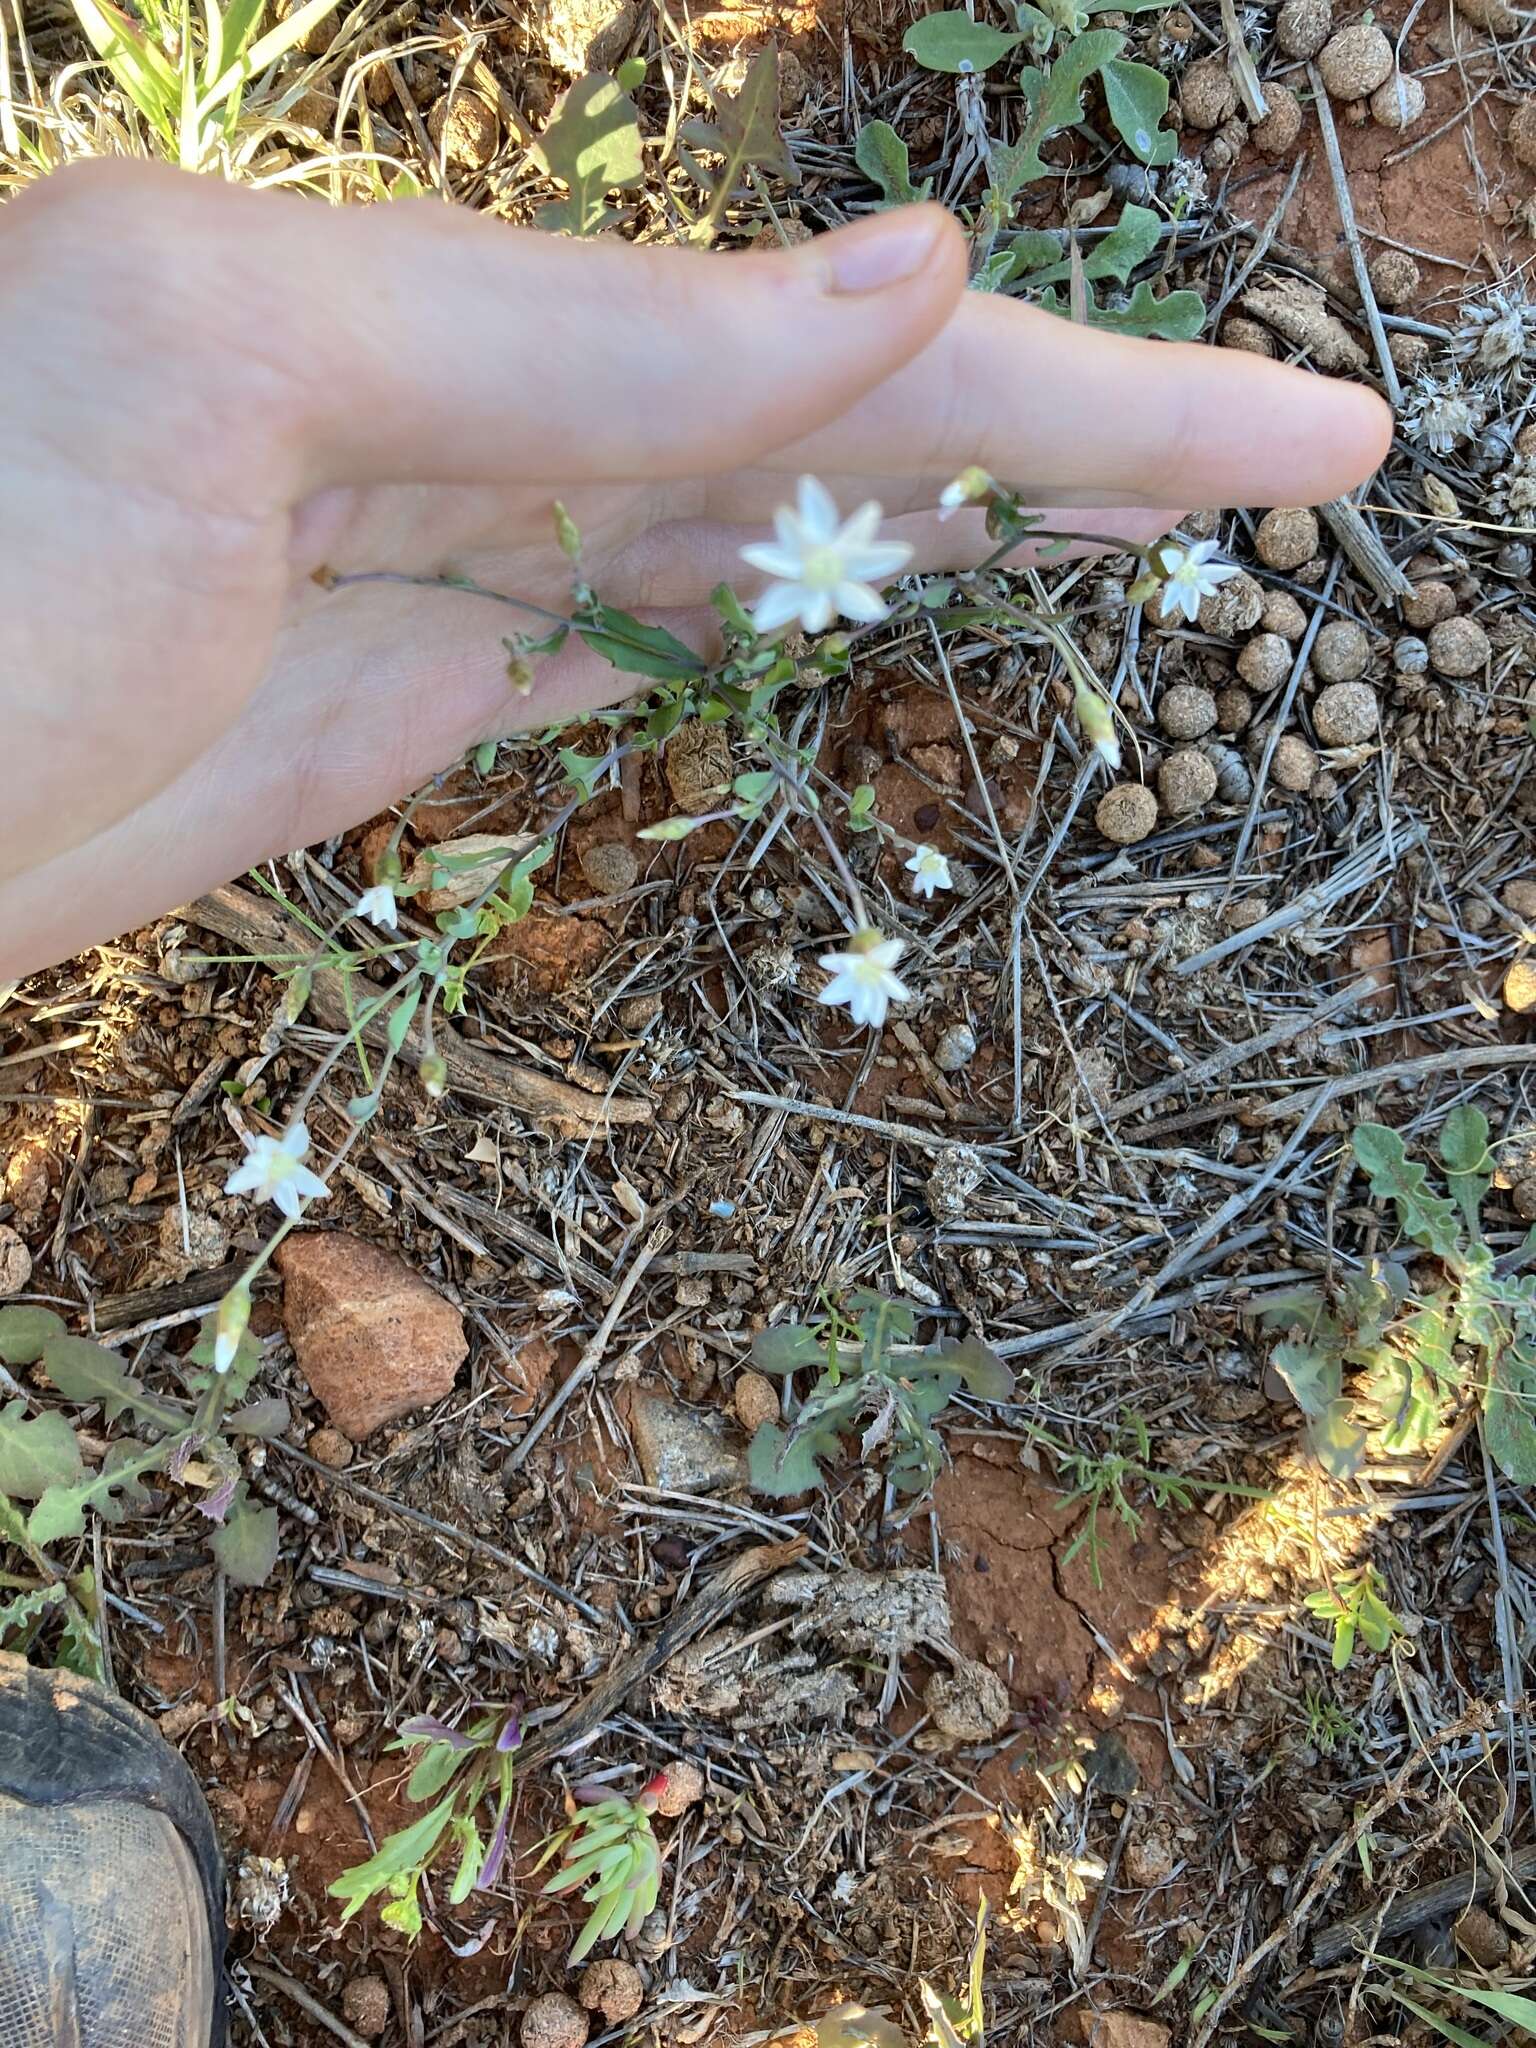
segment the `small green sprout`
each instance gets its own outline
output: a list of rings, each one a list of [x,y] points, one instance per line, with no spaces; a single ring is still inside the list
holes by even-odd
[[[867,1417],[860,1441],[860,1456],[867,1461],[887,1441],[893,1448],[886,1476],[900,1494],[924,1496],[943,1469],[944,1451],[933,1424],[962,1384],[981,1400],[1006,1401],[1013,1393],[1013,1376],[996,1354],[976,1340],[945,1340],[924,1349],[894,1350],[910,1341],[919,1311],[909,1304],[861,1290],[850,1296],[848,1315],[830,1303],[825,1314],[806,1324],[787,1324],[759,1333],[753,1344],[753,1363],[762,1373],[787,1376],[814,1364],[822,1370],[787,1431],[768,1421],[759,1426],[748,1449],[751,1484],[761,1493],[782,1497],[824,1485],[823,1461],[839,1454],[843,1434]]]
[[[426,1715],[402,1723],[392,1749],[420,1749],[406,1786],[406,1797],[417,1803],[436,1801],[423,1816],[387,1837],[372,1858],[343,1872],[328,1888],[330,1895],[344,1900],[343,1925],[377,1893],[388,1894],[380,1916],[384,1924],[414,1939],[423,1927],[419,1891],[430,1867],[449,1841],[458,1844],[459,1862],[446,1899],[450,1907],[462,1904],[472,1892],[491,1891],[502,1874],[507,1856],[516,1751],[521,1741],[521,1701],[508,1708],[491,1708],[460,1729]],[[480,1807],[493,1801],[489,1834],[482,1834]]]
[[[561,1869],[544,1888],[547,1896],[582,1887],[581,1901],[593,1908],[567,1958],[571,1967],[585,1958],[598,1943],[622,1936],[632,1939],[658,1900],[661,1874],[661,1853],[650,1824],[667,1781],[664,1773],[657,1773],[633,1801],[588,1786],[577,1788],[573,1796],[586,1807],[546,1841],[534,1869],[541,1869],[558,1855]]]
[[[1332,1669],[1344,1671],[1353,1657],[1357,1636],[1378,1655],[1387,1651],[1394,1639],[1406,1633],[1405,1625],[1383,1600],[1384,1585],[1373,1564],[1367,1562],[1358,1571],[1306,1596],[1305,1605],[1314,1616],[1333,1625]]]

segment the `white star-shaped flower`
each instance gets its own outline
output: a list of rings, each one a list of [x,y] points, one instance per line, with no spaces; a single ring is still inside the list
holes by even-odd
[[[397,900],[392,886],[382,882],[366,890],[361,894],[355,906],[355,914],[369,921],[380,929],[397,930],[399,921]]]
[[[1222,583],[1239,572],[1234,565],[1216,562],[1217,544],[1214,540],[1201,540],[1182,548],[1164,549],[1161,563],[1164,580],[1159,607],[1160,615],[1166,618],[1179,612],[1191,623],[1197,621],[1201,600],[1216,593]]]
[[[937,849],[924,843],[915,846],[912,857],[905,863],[905,870],[914,876],[913,887],[915,893],[929,900],[938,889],[949,890],[954,886],[948,859]]]
[[[241,1135],[248,1154],[225,1181],[225,1194],[253,1193],[260,1200],[271,1200],[287,1218],[298,1218],[303,1200],[326,1197],[330,1193],[327,1184],[302,1163],[310,1150],[310,1140],[306,1125],[301,1120],[280,1137]]]
[[[863,928],[849,938],[847,950],[820,956],[820,963],[833,977],[817,998],[824,1004],[846,1006],[854,1023],[878,1029],[885,1023],[891,1001],[909,1001],[911,992],[893,970],[904,949],[904,941],[897,937],[886,937],[874,928]]]
[[[902,542],[881,542],[877,537],[882,515],[879,505],[871,500],[842,522],[832,496],[815,477],[800,478],[795,508],[783,507],[774,516],[775,541],[742,547],[742,560],[773,579],[752,612],[757,633],[768,636],[795,620],[806,633],[824,632],[838,615],[862,623],[876,623],[889,611],[876,586],[896,575],[910,560],[913,548]]]

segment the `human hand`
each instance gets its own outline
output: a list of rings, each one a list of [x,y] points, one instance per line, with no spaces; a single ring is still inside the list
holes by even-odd
[[[563,612],[570,569],[553,542],[551,505],[563,499],[585,536],[585,570],[602,597],[696,639],[709,628],[708,591],[723,578],[752,595],[737,555],[808,470],[845,508],[878,497],[921,569],[962,568],[991,552],[977,512],[937,523],[937,493],[960,469],[977,463],[1084,530],[1149,541],[1196,505],[1305,502],[1342,493],[1385,453],[1390,419],[1372,394],[1234,352],[1127,341],[966,289],[959,229],[935,206],[897,210],[784,253],[730,256],[557,239],[423,201],[349,212],[142,165],[94,163],[55,174],[0,212],[0,318],[11,341],[0,401],[0,459],[10,513],[0,581],[0,977],[19,975],[157,915],[261,859],[358,823],[486,737],[579,714],[633,687],[575,641],[538,666],[529,698],[510,691],[500,639],[509,622],[461,593],[376,584],[320,589],[315,570],[457,574]]]

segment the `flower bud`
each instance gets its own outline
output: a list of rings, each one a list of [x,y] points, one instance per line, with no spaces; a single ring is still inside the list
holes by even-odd
[[[422,1084],[429,1097],[439,1098],[447,1091],[448,1071],[445,1059],[440,1054],[432,1053],[422,1057],[418,1070]]]
[[[219,1374],[228,1373],[235,1361],[240,1342],[248,1326],[252,1307],[252,1298],[248,1284],[242,1281],[229,1291],[220,1302],[216,1318],[213,1358],[213,1370]]]

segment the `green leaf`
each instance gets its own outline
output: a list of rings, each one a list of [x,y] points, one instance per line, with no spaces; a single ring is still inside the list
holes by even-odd
[[[1365,1431],[1355,1422],[1348,1399],[1341,1398],[1330,1403],[1321,1415],[1311,1422],[1308,1432],[1309,1447],[1329,1476],[1343,1481],[1352,1478],[1359,1469],[1365,1450]]]
[[[429,1863],[454,1811],[455,1800],[452,1794],[423,1816],[387,1837],[372,1858],[345,1871],[327,1887],[328,1895],[347,1901],[342,1922],[349,1921],[374,1892],[408,1878],[414,1891],[414,1876]]]
[[[989,1347],[972,1337],[961,1340],[946,1340],[937,1347],[937,1355],[946,1371],[956,1374],[977,1398],[994,1402],[1006,1402],[1012,1398],[1015,1386],[1014,1375],[1001,1358]]]
[[[755,1491],[777,1499],[812,1490],[824,1484],[820,1458],[836,1448],[836,1439],[827,1431],[803,1431],[790,1438],[776,1423],[764,1422],[755,1432],[748,1449],[749,1480]]]
[[[1081,254],[1082,275],[1087,282],[1108,279],[1123,285],[1131,271],[1153,254],[1162,233],[1162,223],[1154,210],[1127,203],[1118,222],[1106,237]],[[1028,279],[1032,288],[1069,280],[1071,266],[1069,260],[1052,261],[1061,254],[1059,238],[1042,230],[1015,237],[1011,246],[1020,263],[1020,270],[1032,268],[1032,252],[1041,241],[1052,244],[1052,254],[1038,259],[1051,265]]]
[[[1392,1128],[1367,1122],[1353,1132],[1353,1150],[1377,1197],[1394,1201],[1403,1231],[1415,1242],[1455,1265],[1462,1248],[1456,1207],[1449,1199],[1435,1195],[1429,1188],[1426,1170],[1421,1163],[1408,1159],[1401,1136]]]
[[[1303,1414],[1311,1418],[1320,1418],[1342,1392],[1342,1367],[1339,1355],[1319,1345],[1305,1340],[1288,1340],[1276,1346],[1271,1356],[1271,1363]]]
[[[561,96],[533,153],[535,162],[568,187],[568,200],[539,210],[538,225],[579,236],[594,233],[610,215],[604,199],[609,191],[633,189],[644,182],[645,167],[638,110],[613,76],[597,71],[577,81]]]
[[[160,1466],[165,1454],[163,1449],[148,1450],[128,1439],[110,1446],[99,1471],[72,1485],[52,1484],[38,1500],[28,1519],[28,1536],[40,1548],[56,1540],[77,1538],[85,1528],[85,1510],[91,1506],[106,1522],[120,1522],[130,1506],[142,1506],[149,1496],[138,1482],[140,1475]]]
[[[1141,280],[1134,288],[1125,306],[1107,308],[1089,301],[1087,325],[1142,338],[1170,340],[1191,340],[1199,334],[1207,311],[1199,294],[1191,290],[1176,290],[1158,299],[1149,280]],[[1044,292],[1039,302],[1043,309],[1070,318],[1070,307],[1060,301],[1054,288]]]
[[[924,179],[921,188],[913,185],[910,174],[910,155],[907,145],[890,125],[882,120],[873,120],[861,127],[855,143],[855,161],[868,178],[880,188],[885,206],[896,206],[922,202],[930,196],[933,183],[932,178]]]
[[[48,1411],[29,1421],[26,1400],[17,1398],[0,1411],[0,1492],[14,1500],[39,1501],[51,1488],[72,1486],[78,1479],[83,1465],[72,1427],[60,1412]]]
[[[807,1326],[789,1324],[758,1332],[753,1340],[751,1351],[753,1366],[764,1374],[787,1375],[807,1365],[820,1363],[825,1355],[823,1342],[815,1329]]]
[[[181,88],[179,74],[161,49],[141,33],[131,18],[108,0],[73,0],[77,19],[96,52],[107,63],[117,81],[143,115],[167,142],[174,143]]]
[[[1010,147],[993,152],[993,189],[999,201],[1009,203],[1026,183],[1051,174],[1039,151],[1051,137],[1076,124],[1082,117],[1081,95],[1092,75],[1120,52],[1126,38],[1116,31],[1091,30],[1076,38],[1056,60],[1048,72],[1032,66],[1022,68],[1019,83],[1030,110],[1018,141]]]
[[[982,74],[1008,54],[1025,38],[1019,33],[1007,33],[972,20],[965,12],[956,10],[926,15],[911,25],[903,36],[902,49],[927,70],[949,74],[970,73]]]
[[[214,1529],[211,1539],[211,1548],[218,1563],[232,1583],[242,1586],[259,1586],[267,1581],[276,1563],[279,1545],[279,1519],[276,1509],[270,1506],[257,1506],[249,1500],[237,1498],[223,1524]]]
[[[398,1053],[405,1042],[420,1004],[423,991],[423,983],[418,979],[400,1000],[389,1015],[386,1034],[388,1044],[391,1050]]]
[[[1171,162],[1177,151],[1177,137],[1160,127],[1169,105],[1169,86],[1165,75],[1151,67],[1116,56],[1103,64],[1102,78],[1107,110],[1118,133],[1137,159],[1147,166],[1161,166]]]
[[[269,1439],[282,1435],[292,1418],[287,1402],[280,1396],[268,1396],[259,1399],[224,1417],[223,1427],[226,1432],[251,1437]]]
[[[45,1368],[58,1391],[68,1399],[82,1403],[99,1401],[108,1420],[114,1420],[127,1408],[146,1415],[148,1420],[173,1427],[191,1419],[190,1411],[168,1411],[165,1405],[148,1399],[127,1373],[119,1358],[92,1341],[65,1335],[52,1339],[45,1355]]]
[[[473,1752],[455,1748],[447,1742],[429,1742],[412,1770],[406,1786],[406,1797],[415,1803],[423,1803],[433,1798],[447,1786],[461,1763],[471,1756]]]
[[[638,830],[636,836],[643,840],[662,842],[674,842],[683,840],[701,825],[709,821],[702,817],[677,816]]]
[[[577,749],[565,747],[558,750],[558,759],[568,781],[582,801],[589,801],[593,796],[599,774],[605,771],[609,764],[607,756],[586,756]]]
[[[1387,1993],[1456,2048],[1492,2048],[1486,2037],[1474,2035],[1442,2016],[1434,2013],[1418,2003],[1397,1986],[1385,1986]]]
[[[51,1310],[38,1306],[12,1306],[0,1310],[0,1362],[8,1366],[32,1364],[41,1360],[48,1344],[65,1334],[65,1326],[61,1318]]]
[[[1451,1194],[1461,1210],[1471,1237],[1481,1239],[1480,1207],[1493,1178],[1494,1166],[1489,1147],[1489,1124],[1481,1111],[1469,1105],[1458,1105],[1449,1113],[1441,1130],[1439,1149]]]
[[[1490,1359],[1488,1384],[1484,1397],[1484,1431],[1489,1453],[1506,1477],[1519,1486],[1536,1484],[1536,1362],[1521,1346],[1512,1345]]]
[[[645,625],[627,612],[596,603],[577,617],[576,628],[583,642],[618,670],[672,682],[696,681],[704,672],[704,663],[696,653],[663,628]]]
[[[708,192],[734,192],[749,167],[757,168],[795,188],[802,179],[780,128],[777,51],[770,43],[751,62],[739,92],[734,95],[719,89],[708,89],[715,120],[695,118],[682,122],[677,135],[688,151],[701,149],[721,156],[725,162],[717,179],[683,151],[684,164]]]

